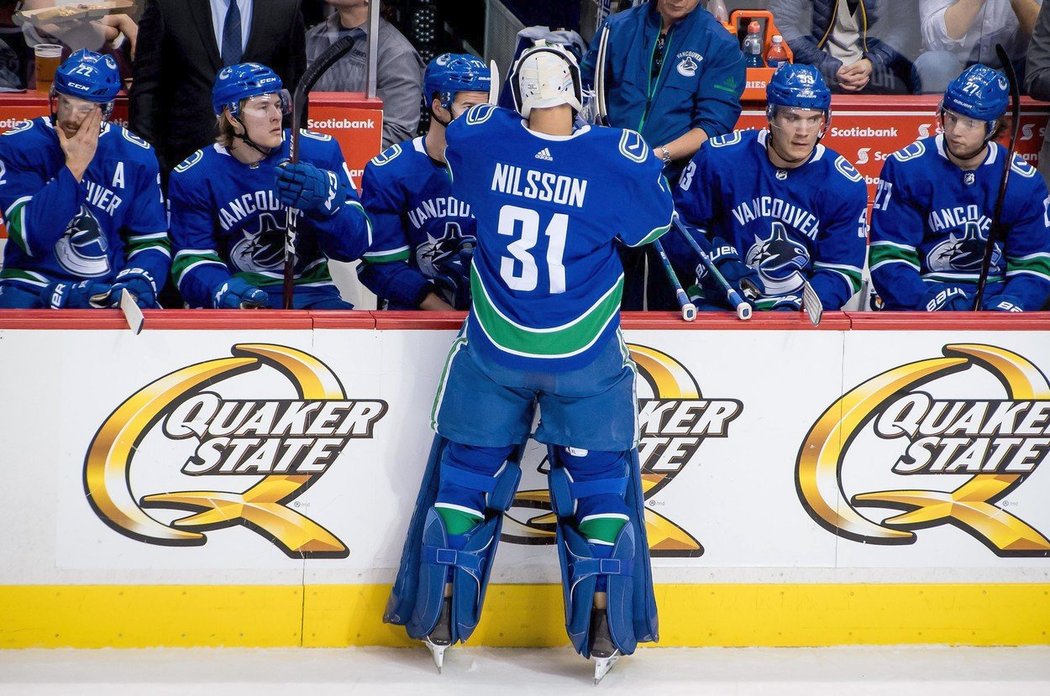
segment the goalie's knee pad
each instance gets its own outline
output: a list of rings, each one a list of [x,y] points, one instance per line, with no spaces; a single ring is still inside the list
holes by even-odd
[[[451,641],[456,642],[466,640],[477,626],[499,537],[501,517],[498,513],[465,534],[449,535],[439,514],[433,508],[428,512],[423,533],[417,596],[410,620],[405,624],[410,637],[421,639],[429,635],[437,625],[445,595],[446,584],[451,582]]]
[[[572,526],[559,523],[557,531],[559,557],[563,578],[563,590],[567,633],[577,652],[589,658],[591,643],[590,631],[593,603],[599,580],[604,580],[607,598],[606,613],[611,640],[620,653],[629,654],[635,650],[638,640],[635,630],[634,574],[636,549],[636,537],[633,525],[627,524],[620,530],[609,557],[596,557],[591,546]]]
[[[554,446],[548,448],[552,464],[549,476],[549,484],[553,504],[559,517],[575,517],[578,522],[592,516],[618,516],[625,520],[629,518],[625,497],[629,480],[630,451],[591,451]]]
[[[521,476],[520,466],[512,459],[515,447],[474,447],[451,442],[445,451],[440,471],[437,499],[442,503],[462,506],[484,515],[486,509],[501,511],[509,510]]]

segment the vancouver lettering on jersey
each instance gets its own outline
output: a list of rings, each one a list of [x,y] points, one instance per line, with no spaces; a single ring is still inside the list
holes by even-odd
[[[87,203],[111,216],[113,215],[115,211],[123,202],[122,198],[111,190],[89,180],[85,179],[84,182],[86,189],[86,197]]]
[[[587,180],[574,177],[518,167],[513,165],[496,163],[491,185],[491,191],[532,199],[583,208],[587,188]]]
[[[413,226],[417,229],[422,228],[425,223],[432,219],[441,219],[453,217],[470,217],[472,213],[469,205],[451,196],[426,200],[408,212],[408,216]]]
[[[964,226],[966,222],[977,222],[981,231],[987,233],[990,228],[991,219],[981,213],[978,206],[971,203],[971,205],[937,209],[931,212],[928,217],[928,226],[935,231],[948,230]]]
[[[820,221],[817,217],[805,209],[776,197],[770,196],[759,196],[749,201],[745,201],[732,209],[732,214],[741,226],[762,217],[774,218],[783,222],[811,239],[815,239],[819,232]]]
[[[271,190],[260,190],[242,194],[226,204],[219,211],[220,223],[224,231],[230,231],[235,224],[256,212],[271,211],[280,211],[285,209],[276,196],[275,192]]]

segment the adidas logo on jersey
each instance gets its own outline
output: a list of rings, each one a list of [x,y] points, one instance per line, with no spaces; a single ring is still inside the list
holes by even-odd
[[[548,148],[544,148],[535,155],[535,158],[540,160],[553,161],[554,159],[551,154]]]

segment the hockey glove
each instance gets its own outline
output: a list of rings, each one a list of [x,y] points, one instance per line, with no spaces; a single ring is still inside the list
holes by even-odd
[[[340,209],[347,195],[347,190],[336,173],[318,168],[307,162],[292,163],[285,160],[276,169],[276,187],[279,199],[284,205],[325,217],[335,215]]]
[[[213,298],[213,307],[219,309],[252,309],[267,308],[269,304],[269,298],[266,292],[248,283],[241,278],[233,277],[223,284],[216,292]]]
[[[110,290],[110,284],[98,281],[87,280],[78,283],[66,282],[55,282],[44,287],[40,294],[44,306],[52,309],[97,308],[104,307],[108,305],[94,301],[94,298],[106,297]]]
[[[936,286],[927,293],[924,306],[928,312],[941,311],[969,311],[973,309],[973,301],[964,290],[958,287],[946,286]]]
[[[764,293],[764,288],[761,278],[756,270],[744,263],[735,247],[720,237],[714,237],[712,241],[713,248],[710,254],[711,260],[729,284],[747,300],[752,301]],[[710,297],[721,297],[725,294],[713,278],[708,278],[707,268],[701,263],[696,268],[697,278],[701,283],[706,295]]]
[[[981,310],[992,311],[1013,312],[1020,313],[1024,311],[1019,299],[1008,295],[994,295],[983,299]]]
[[[471,302],[471,291],[469,278],[465,276],[447,275],[433,277],[432,282],[435,294],[456,310],[466,310],[470,308]]]
[[[152,276],[146,270],[138,268],[127,268],[119,273],[105,295],[93,297],[92,302],[97,305],[108,307],[119,307],[122,289],[127,289],[134,299],[137,305],[142,308],[157,308],[157,288]]]

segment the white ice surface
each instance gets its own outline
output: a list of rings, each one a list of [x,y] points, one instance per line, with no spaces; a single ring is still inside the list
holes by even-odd
[[[592,665],[568,649],[525,649],[455,648],[446,652],[444,674],[438,675],[424,647],[416,649],[361,648],[347,649],[0,650],[0,694],[152,695],[213,693],[255,696],[301,694],[316,696],[335,694],[516,696],[525,694],[612,693],[707,696],[857,696],[892,694],[920,694],[924,696],[1050,696],[1050,647],[998,648],[906,647],[849,647],[814,649],[719,649],[648,648],[620,660],[599,687],[591,687]]]

